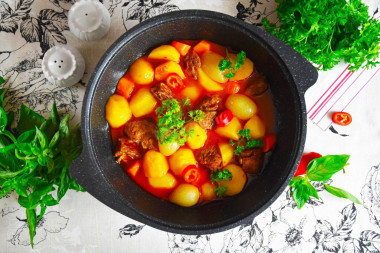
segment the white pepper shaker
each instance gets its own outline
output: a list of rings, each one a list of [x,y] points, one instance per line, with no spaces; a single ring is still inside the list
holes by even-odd
[[[42,63],[42,69],[45,76],[48,81],[58,86],[68,87],[78,83],[83,76],[85,68],[85,63],[83,58],[79,51],[76,49],[67,45],[59,45],[51,48],[46,52],[43,58]]]
[[[70,9],[68,15],[68,24],[71,32],[77,37],[82,40],[88,41],[92,40],[96,40],[102,38],[108,31],[110,27],[110,15],[107,9],[97,0],[80,0],[73,5]]]

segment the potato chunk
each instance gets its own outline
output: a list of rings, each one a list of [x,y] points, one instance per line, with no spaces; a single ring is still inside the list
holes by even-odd
[[[233,159],[234,155],[234,147],[232,147],[229,143],[225,142],[219,142],[218,144],[219,148],[222,158],[222,162],[223,166],[225,166]]]
[[[156,80],[158,81],[162,81],[166,79],[168,75],[173,73],[178,74],[181,78],[185,79],[185,75],[181,67],[178,63],[172,61],[168,61],[162,64],[161,64],[155,68],[155,72],[154,75]]]
[[[198,72],[198,80],[200,85],[204,87],[207,91],[219,91],[223,90],[223,89],[222,85],[214,81],[208,76],[207,75],[202,69],[199,69]]]
[[[255,139],[263,138],[265,135],[266,129],[264,121],[257,115],[255,115],[247,121],[244,127],[245,129],[249,129],[250,131],[250,136]]]
[[[234,117],[228,125],[224,127],[217,127],[215,131],[217,133],[222,136],[236,141],[239,140],[240,136],[238,133],[242,128],[242,126],[239,120],[235,117]]]
[[[157,103],[156,99],[154,97],[150,91],[149,88],[142,88],[136,92],[132,97],[130,101],[130,106],[132,113],[135,117],[139,117],[152,113]]]
[[[185,148],[180,148],[179,150],[169,157],[169,160],[170,168],[176,176],[181,176],[182,172],[187,166],[192,165],[196,165],[197,163],[195,159],[194,155],[191,149]]]
[[[156,188],[172,189],[176,186],[177,182],[176,178],[170,173],[168,173],[163,176],[154,178],[150,177],[148,179],[149,184],[153,187]]]
[[[172,46],[170,45],[162,45],[152,50],[150,54],[148,55],[148,59],[155,60],[170,60],[175,62],[179,62],[180,56],[179,52]]]
[[[142,85],[148,85],[152,83],[154,76],[154,70],[152,64],[148,62],[145,58],[139,58],[130,66],[129,71],[131,77],[135,83]]]
[[[247,120],[253,116],[254,115],[255,115],[258,110],[256,103],[251,99],[247,96],[240,94],[231,94],[227,99],[225,103],[226,108],[227,108],[238,118],[243,120]]]
[[[192,102],[197,100],[202,94],[202,87],[197,84],[194,85],[188,86],[187,86],[181,91],[180,96],[184,98],[189,98]]]
[[[201,62],[202,70],[213,80],[220,83],[224,83],[228,81],[228,79],[224,75],[229,72],[225,71],[227,70],[221,71],[219,68],[219,64],[223,57],[218,54],[211,51],[208,51],[201,56]]]
[[[180,184],[176,189],[175,188],[171,194],[170,193],[169,199],[171,202],[181,206],[188,207],[192,206],[198,203],[200,195],[197,187],[191,184],[189,184],[183,183],[185,184]]]
[[[202,200],[206,201],[210,201],[216,198],[216,194],[214,189],[217,187],[210,182],[205,182],[201,187],[201,196]]]
[[[252,74],[254,69],[254,65],[252,61],[246,57],[244,61],[244,64],[238,70],[234,71],[235,75],[234,77],[229,80],[233,81],[236,81],[241,80],[247,78]],[[231,54],[229,55],[232,61],[233,67],[235,63],[236,58],[237,60],[237,55],[235,54]]]
[[[145,176],[154,178],[161,177],[167,174],[167,173],[169,169],[168,163],[165,156],[163,155],[159,152],[153,150],[149,150],[144,156],[143,161],[143,171]]]
[[[114,94],[110,96],[106,104],[105,110],[106,118],[107,121],[111,127],[116,128],[117,128],[123,125],[130,119],[132,115],[130,107],[126,99],[122,96]]]
[[[228,196],[232,196],[237,194],[241,192],[243,189],[245,185],[247,180],[247,176],[246,175],[242,168],[234,164],[230,164],[224,168],[230,171],[232,175],[232,179],[229,181],[222,181],[221,180],[220,185],[225,186],[227,186],[227,190],[226,195]]]
[[[206,130],[202,128],[199,124],[193,121],[190,122],[186,124],[186,130],[188,131],[193,130],[194,132],[192,136],[187,138],[186,144],[192,149],[198,149],[204,146],[205,143],[207,139],[207,135]]]
[[[175,153],[180,147],[180,145],[176,142],[164,144],[161,144],[159,141],[158,148],[159,146],[159,151],[165,156],[169,156]]]

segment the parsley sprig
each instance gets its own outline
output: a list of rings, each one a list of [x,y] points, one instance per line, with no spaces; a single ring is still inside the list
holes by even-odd
[[[235,146],[235,150],[234,151],[235,155],[239,155],[246,149],[257,147],[263,147],[264,145],[264,143],[262,139],[252,139],[250,135],[250,129],[243,129],[238,132],[239,134],[242,138],[239,139],[239,141],[235,142],[232,140],[230,140],[230,144],[231,146]],[[245,146],[244,144],[245,142]]]
[[[184,145],[188,136],[190,137],[194,134],[194,130],[186,130],[185,125],[188,122],[192,120],[197,121],[202,121],[204,117],[204,112],[200,110],[194,110],[187,112],[190,119],[187,122],[184,113],[181,107],[189,106],[191,106],[190,100],[188,98],[183,100],[182,106],[181,106],[179,101],[175,99],[169,99],[163,101],[161,106],[157,108],[155,112],[158,117],[158,128],[157,135],[158,139],[161,144],[166,144],[170,143],[177,142],[181,145]]]
[[[375,18],[371,18],[368,12],[368,7],[359,0],[304,0],[292,1],[276,0],[279,4],[277,8],[278,17],[280,21],[278,25],[269,23],[265,17],[263,20],[263,26],[271,33],[291,46],[309,60],[317,64],[323,65],[323,70],[328,70],[332,68],[342,60],[347,63],[351,63],[350,70],[357,70],[362,67],[372,67],[378,65],[378,61],[380,48],[379,44],[380,38],[380,21]]]
[[[218,184],[218,187],[213,190],[216,192],[217,197],[222,197],[226,195],[228,187],[224,185],[221,185],[220,182],[225,181],[229,181],[232,179],[232,175],[230,171],[228,169],[225,169],[221,170],[211,171],[210,175],[210,179],[213,184],[214,182]]]
[[[230,57],[227,50],[226,51],[227,57],[222,59],[219,63],[218,68],[219,66],[220,71],[223,71],[227,69],[230,71],[224,76],[227,78],[233,78],[235,75],[234,71],[235,71],[241,68],[241,67],[244,63],[246,55],[247,54],[243,51],[237,54],[237,58],[235,61],[234,67],[233,65]]]

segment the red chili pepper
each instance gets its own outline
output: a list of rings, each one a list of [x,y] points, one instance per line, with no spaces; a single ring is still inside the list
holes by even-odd
[[[228,81],[225,87],[225,92],[228,94],[237,94],[235,93],[239,92],[240,88],[240,83],[235,81]]]
[[[185,181],[189,183],[195,183],[199,180],[200,176],[200,173],[198,168],[194,165],[189,165],[183,170],[182,175]]]
[[[133,177],[135,177],[138,172],[139,171],[141,167],[141,162],[139,161],[134,162],[130,167],[128,167],[126,171],[129,172],[127,173]]]
[[[177,74],[170,74],[166,79],[166,81],[167,85],[174,89],[177,88],[179,88],[183,87],[183,82],[181,77]]]
[[[333,122],[339,125],[345,126],[350,124],[352,121],[352,117],[349,113],[343,112],[335,112],[332,116],[332,118]]]
[[[233,117],[233,115],[231,111],[229,110],[225,110],[218,115],[215,120],[218,127],[222,127],[226,126],[232,121]]]
[[[263,151],[266,152],[270,151],[273,147],[276,141],[276,136],[274,135],[268,135],[263,138],[264,144]]]
[[[299,165],[295,174],[294,173],[294,177],[301,175],[302,175],[306,174],[306,170],[309,163],[314,159],[322,157],[322,155],[318,153],[314,152],[309,152],[311,153],[304,153],[302,157]]]

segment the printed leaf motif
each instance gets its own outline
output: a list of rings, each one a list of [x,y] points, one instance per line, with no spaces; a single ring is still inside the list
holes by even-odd
[[[259,227],[258,226],[256,222],[252,227],[251,230],[250,234],[251,238],[250,242],[251,246],[254,251],[254,252],[258,252],[262,247],[264,239],[263,234]]]
[[[60,13],[55,11],[51,9],[45,9],[40,11],[40,18],[43,24],[48,26],[51,24],[58,29],[59,32],[62,32],[64,30],[68,30],[67,19],[66,15],[62,12]]]
[[[39,29],[38,20],[35,18],[29,18],[31,19],[27,19],[22,22],[21,25],[20,29],[22,37],[28,42],[39,42]]]
[[[53,47],[56,43],[61,44],[66,44],[66,39],[60,32],[53,24],[49,24],[42,27],[42,31],[43,35],[42,39],[44,43],[50,47]]]
[[[307,203],[307,204],[315,206],[319,206],[325,203],[323,201],[322,199],[317,199],[313,197],[310,197],[310,198]]]
[[[14,33],[16,32],[18,28],[18,24],[14,21],[13,20],[9,20],[5,22],[1,22],[0,25],[0,31],[3,31],[9,33]]]
[[[12,14],[12,10],[7,2],[1,1],[0,4],[0,13],[3,20],[6,17],[10,16]]]
[[[380,165],[376,165],[378,166],[372,166],[366,177],[366,183],[362,189],[361,194],[363,202],[363,205],[366,207],[369,214],[371,223],[380,228],[380,196],[377,189],[376,188],[380,179]]]
[[[322,248],[327,251],[332,252],[338,252],[340,250],[340,246],[339,242],[333,239],[332,240],[326,241],[322,243]]]
[[[34,1],[35,0],[19,0],[16,5],[16,12],[19,11],[25,11],[29,9],[31,5]]]
[[[127,225],[120,229],[119,230],[119,238],[122,238],[122,236],[126,236],[129,235],[129,237],[136,235],[143,229],[144,225],[127,224]]]
[[[341,213],[342,213],[342,217],[337,227],[337,229],[334,235],[334,239],[337,240],[341,240],[349,236],[351,236],[350,235],[352,231],[352,227],[356,220],[357,211],[355,206],[354,204],[350,204],[343,209]]]
[[[128,9],[126,19],[137,20],[141,18],[139,17],[142,17],[146,10],[146,7],[143,6],[139,3],[141,2],[137,2]]]
[[[325,189],[324,185],[323,184],[323,183],[326,184],[330,185],[332,182],[331,178],[330,180],[324,181],[325,182],[317,181],[312,181],[311,183],[317,191],[317,192],[324,191]]]
[[[380,252],[380,234],[370,230],[366,230],[362,232],[361,231],[360,239],[364,247],[370,252]]]
[[[354,238],[351,239],[345,242],[342,249],[343,253],[360,253],[364,251],[362,246],[361,245],[360,241]]]
[[[330,238],[333,235],[334,231],[333,227],[332,226],[328,221],[324,220],[317,220],[316,234],[315,232],[314,237],[315,238],[317,242],[321,242],[325,240],[326,238]]]

